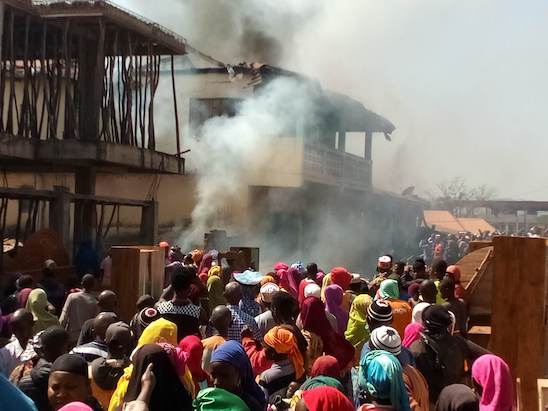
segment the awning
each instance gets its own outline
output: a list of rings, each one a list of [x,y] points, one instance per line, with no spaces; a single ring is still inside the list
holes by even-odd
[[[475,234],[479,234],[479,232],[493,232],[497,229],[482,218],[457,218],[453,216],[453,214],[445,210],[424,210],[424,220],[429,227],[435,226],[436,231],[452,234],[455,234],[459,232],[469,232]]]

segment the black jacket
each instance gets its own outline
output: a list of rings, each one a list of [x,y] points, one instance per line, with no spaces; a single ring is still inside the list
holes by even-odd
[[[51,409],[49,403],[47,394],[48,388],[48,380],[52,364],[48,362],[44,359],[40,359],[30,373],[30,374],[22,378],[19,382],[18,387],[23,393],[33,400],[36,406],[39,411],[50,411]]]

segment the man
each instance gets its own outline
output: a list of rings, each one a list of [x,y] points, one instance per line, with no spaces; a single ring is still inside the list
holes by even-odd
[[[60,356],[68,352],[69,348],[69,333],[61,327],[57,326],[52,326],[43,331],[39,336],[40,347],[37,347],[39,358],[34,366],[27,375],[23,376],[17,384],[19,389],[26,395],[33,400],[39,410],[44,411],[48,411],[51,409],[49,405],[47,394],[49,373],[51,372],[52,363]]]
[[[57,266],[54,260],[48,259],[44,262],[44,266],[42,272],[43,277],[37,287],[44,289],[47,295],[48,299],[52,304],[55,308],[57,315],[62,309],[66,292],[65,288],[57,278],[56,279],[55,272]]]
[[[95,340],[85,344],[76,346],[71,352],[71,354],[77,354],[81,356],[89,363],[98,358],[106,358],[108,355],[108,347],[105,338],[106,331],[110,324],[112,324],[118,320],[116,314],[109,312],[103,312],[98,314],[93,321],[93,332],[95,336]]]
[[[425,329],[421,337],[410,346],[410,350],[415,358],[416,366],[427,381],[430,394],[430,401],[435,403],[442,389],[448,385],[462,383],[466,373],[465,361],[470,363],[482,355],[490,353],[481,347],[459,336],[450,335],[449,328],[453,322],[451,316],[445,307],[433,304],[425,308],[422,316]]]
[[[0,373],[9,378],[12,371],[19,365],[33,358],[36,354],[32,345],[33,330],[34,320],[31,312],[24,309],[17,309],[11,317],[9,324],[13,333],[10,342],[5,346],[0,349]]]
[[[130,364],[129,357],[135,345],[135,341],[131,333],[129,326],[123,322],[119,321],[109,325],[105,333],[105,341],[108,351],[108,357],[100,357],[92,361],[89,367],[89,372],[91,388],[93,396],[97,399],[104,409],[107,410],[109,405],[110,400],[116,388],[118,381],[124,372],[124,368]]]
[[[384,300],[375,300],[368,306],[366,318],[369,330],[371,332],[375,329],[381,326],[390,326],[393,320],[392,309],[388,302]]]
[[[111,251],[107,252],[100,265],[100,271],[102,282],[102,286],[105,287],[110,287],[111,285],[112,260],[112,258],[110,252]]]
[[[210,319],[210,323],[215,330],[217,334],[203,340],[202,343],[204,348],[202,358],[202,368],[209,373],[209,366],[212,353],[217,347],[227,341],[230,326],[232,322],[232,315],[229,309],[223,305],[219,305],[213,309]]]
[[[76,344],[82,327],[85,321],[95,317],[99,311],[97,299],[93,294],[95,283],[95,277],[91,274],[87,274],[82,277],[81,285],[83,290],[68,295],[60,317],[60,324],[69,332],[71,344]]]
[[[276,292],[280,291],[279,287],[273,283],[266,283],[261,287],[260,291],[260,295],[261,301],[266,310],[262,313],[256,316],[255,320],[260,330],[262,335],[265,335],[269,330],[275,326],[275,321],[272,314],[271,307],[272,300],[273,296]]]
[[[445,302],[442,297],[440,291],[440,284],[446,273],[448,265],[446,261],[442,259],[437,259],[433,261],[431,272],[431,279],[433,280],[437,290],[436,299],[436,304],[442,304]]]
[[[261,341],[263,337],[254,318],[241,310],[238,306],[242,296],[240,286],[237,282],[229,282],[225,287],[225,291],[224,295],[227,301],[227,308],[231,311],[232,317],[232,323],[229,328],[228,335],[228,340],[235,340],[241,343],[241,333],[245,326],[249,327],[255,339]]]
[[[424,260],[425,259],[419,258],[417,259],[416,259],[412,266],[412,272],[413,270],[415,280],[426,280],[430,278],[426,272],[426,264]]]
[[[442,305],[455,315],[455,326],[452,334],[458,334],[465,338],[467,337],[468,314],[466,305],[464,301],[455,297],[455,284],[451,278],[446,277],[441,281],[440,290],[442,297],[447,301]]]
[[[400,293],[398,281],[389,278],[381,283],[378,295],[383,299],[385,299],[392,308],[392,315],[393,319],[392,323],[392,327],[398,331],[399,336],[403,339],[406,326],[411,323],[412,317],[412,310],[409,304],[405,301],[399,299]]]
[[[420,300],[427,303],[432,304],[436,304],[437,288],[434,282],[430,280],[424,280],[420,285],[419,290]]]
[[[377,270],[376,268],[377,273],[373,279],[369,284],[369,288],[374,293],[376,293],[381,283],[391,274],[392,268],[392,258],[387,255],[383,255],[378,258],[377,265]]]
[[[117,305],[117,295],[113,291],[109,290],[105,290],[99,294],[98,300],[98,304],[99,312],[108,312],[115,313]],[[82,326],[78,340],[77,345],[82,345],[91,342],[95,339],[95,335],[93,333],[93,326],[94,318],[85,321]]]
[[[157,307],[157,311],[163,318],[176,324],[178,333],[178,341],[189,335],[199,335],[199,325],[207,323],[205,311],[199,306],[193,303],[189,298],[190,289],[193,282],[193,278],[195,277],[193,269],[189,267],[178,266],[174,271],[171,278],[171,288],[174,294],[171,300],[161,302]]]

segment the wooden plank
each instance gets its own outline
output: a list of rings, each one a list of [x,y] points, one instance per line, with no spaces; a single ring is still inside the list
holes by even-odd
[[[112,275],[111,280],[112,290],[118,295],[118,313],[121,319],[129,321],[136,311],[136,301],[139,295],[140,250],[137,248],[111,247],[112,265]]]
[[[491,349],[508,363],[515,378],[520,378],[521,396],[524,410],[534,410],[538,405],[537,380],[543,374],[544,342],[544,321],[545,259],[546,247],[544,238],[495,237],[493,243],[495,248],[494,257]]]
[[[548,379],[539,379],[538,382],[538,391],[539,411],[546,411],[548,408]]]

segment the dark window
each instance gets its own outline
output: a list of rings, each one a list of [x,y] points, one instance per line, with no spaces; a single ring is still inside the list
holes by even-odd
[[[206,121],[211,118],[222,116],[233,117],[237,114],[239,104],[243,101],[242,99],[232,98],[190,98],[190,128],[193,135],[199,136],[201,132],[201,129]]]

